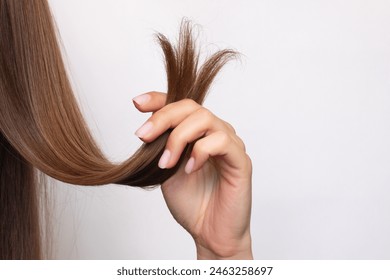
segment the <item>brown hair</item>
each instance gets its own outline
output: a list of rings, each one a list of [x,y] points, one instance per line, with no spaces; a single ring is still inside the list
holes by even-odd
[[[40,228],[38,208],[37,170],[64,182],[81,185],[99,185],[111,183],[142,187],[161,184],[176,172],[180,162],[173,169],[160,169],[157,165],[170,131],[166,132],[152,143],[142,145],[133,156],[121,164],[116,165],[107,160],[93,139],[78,107],[66,71],[57,39],[57,33],[47,0],[0,0],[0,222],[1,226],[0,239],[0,259],[38,259],[42,257],[40,242]],[[190,98],[201,104],[214,78],[223,65],[237,53],[231,50],[221,50],[212,55],[199,67],[199,53],[192,35],[192,27],[190,22],[184,20],[181,25],[179,39],[175,48],[163,34],[157,34],[157,39],[164,53],[168,87],[167,92],[167,103]],[[182,161],[188,152],[183,152]]]

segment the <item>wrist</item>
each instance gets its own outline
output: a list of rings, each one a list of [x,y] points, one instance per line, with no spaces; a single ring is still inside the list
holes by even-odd
[[[212,249],[205,245],[198,242],[196,242],[197,258],[199,260],[252,260],[253,258],[251,242],[251,237],[249,233],[241,240],[233,243],[236,244],[226,244],[222,246],[216,246]]]

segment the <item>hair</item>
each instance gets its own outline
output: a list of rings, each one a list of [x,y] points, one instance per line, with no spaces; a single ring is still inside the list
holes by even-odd
[[[159,169],[158,162],[170,133],[170,129],[152,142],[141,146],[134,155],[121,164],[114,164],[107,160],[92,137],[73,94],[72,87],[67,75],[58,41],[58,33],[47,0],[0,0],[0,225],[0,259],[40,259],[43,255],[41,243],[41,227],[39,216],[40,192],[37,175],[41,172],[66,183],[81,185],[100,185],[112,183],[131,186],[144,187],[159,185],[175,173],[190,149],[189,144],[177,165],[170,169]],[[177,45],[172,44],[163,34],[157,34],[156,38],[163,51],[167,78],[167,104],[183,99],[189,98],[201,104],[214,78],[225,63],[236,55],[235,51],[227,49],[218,51],[207,58],[201,67],[199,63],[199,51],[194,37],[192,24],[187,20],[182,20]]]

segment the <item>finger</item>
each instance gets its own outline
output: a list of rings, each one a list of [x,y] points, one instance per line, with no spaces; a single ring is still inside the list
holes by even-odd
[[[152,112],[156,111],[160,109],[165,105],[166,101],[166,95],[167,94],[159,92],[154,91],[143,94],[142,94],[133,98],[133,102],[135,106],[139,111],[144,112]]]
[[[225,131],[230,134],[232,133],[231,128],[227,126],[226,122],[218,118],[205,108],[201,107],[187,117],[173,130],[168,138],[165,150],[159,162],[159,168],[170,168],[175,166],[187,144],[191,143],[204,136],[206,136],[218,130]]]
[[[238,176],[242,176],[242,172],[250,172],[251,168],[250,167],[251,163],[249,158],[243,149],[237,143],[230,134],[223,131],[218,131],[208,136],[197,141],[194,145],[190,158],[186,164],[185,168],[185,172],[189,174],[200,169],[210,157],[221,157],[222,161],[219,161],[219,168],[231,169],[226,174],[229,174],[236,172]]]
[[[194,101],[190,99],[185,99],[177,102],[172,103],[165,106],[161,109],[157,111],[137,130],[135,134],[145,142],[151,142],[164,132],[170,128],[174,128],[180,123],[189,115],[202,107]]]
[[[225,124],[231,133],[231,134],[235,136],[234,138],[233,136],[233,140],[235,140],[239,146],[240,146],[242,150],[246,151],[246,148],[244,143],[241,138],[238,137],[234,128],[231,124],[225,121],[224,122]]]

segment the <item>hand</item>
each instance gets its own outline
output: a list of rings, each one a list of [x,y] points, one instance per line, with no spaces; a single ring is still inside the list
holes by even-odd
[[[185,146],[189,143],[194,143],[190,158],[180,168],[175,175],[162,184],[162,192],[168,207],[176,221],[186,229],[193,237],[196,245],[198,259],[252,259],[250,227],[251,201],[251,176],[252,170],[251,161],[245,150],[245,146],[230,124],[218,118],[202,106],[188,99],[165,105],[166,95],[158,92],[151,92],[134,98],[134,105],[142,112],[154,112],[148,120],[136,133],[144,142],[151,142],[169,128],[173,128],[167,142],[165,150],[159,162],[160,168],[171,168],[176,165]]]

